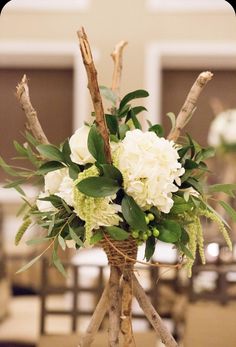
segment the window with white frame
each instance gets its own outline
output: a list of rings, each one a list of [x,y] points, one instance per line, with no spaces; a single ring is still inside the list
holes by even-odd
[[[224,0],[147,0],[147,6],[149,10],[154,11],[197,11],[195,10],[204,11],[226,11],[233,10],[232,6],[226,1]]]
[[[91,0],[12,0],[6,4],[5,9],[14,10],[48,10],[58,11],[71,10],[78,10],[80,11],[87,10],[90,4]]]

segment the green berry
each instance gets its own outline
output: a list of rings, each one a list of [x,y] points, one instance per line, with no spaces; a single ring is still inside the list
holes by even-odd
[[[135,230],[133,231],[132,232],[132,237],[136,239],[139,238],[139,231]]]
[[[137,240],[137,245],[140,246],[144,243],[143,242],[142,240]]]
[[[152,231],[150,230],[149,231],[148,229],[147,234],[149,237],[152,235]]]
[[[155,218],[153,214],[152,213],[148,213],[147,218],[148,216],[149,221],[153,221]]]
[[[158,229],[157,228],[153,228],[153,229],[152,233],[154,237],[158,237],[160,233]]]
[[[148,239],[148,235],[146,234],[145,233],[142,237],[143,241],[146,241]]]
[[[150,221],[147,215],[145,217],[146,224],[149,224]]]

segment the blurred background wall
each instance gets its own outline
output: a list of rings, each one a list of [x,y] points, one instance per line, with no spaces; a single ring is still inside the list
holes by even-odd
[[[94,52],[100,85],[110,86],[113,66],[110,55],[116,43],[122,39],[127,40],[129,44],[124,53],[123,76],[121,95],[136,89],[145,88],[150,92],[150,98],[146,101],[152,121],[161,121],[168,128],[168,120],[165,116],[166,112],[172,111],[177,114],[192,84],[199,73],[205,69],[213,71],[215,76],[200,98],[195,116],[189,127],[195,139],[205,145],[210,122],[213,117],[212,99],[217,98],[225,108],[236,107],[236,23],[235,14],[231,6],[224,0],[56,0],[13,0],[3,8],[0,20],[0,153],[6,161],[15,155],[12,140],[16,139],[22,142],[23,136],[19,133],[24,131],[24,115],[21,111],[14,95],[16,86],[25,72],[28,77],[32,102],[38,113],[43,126],[51,142],[59,143],[90,116],[90,103],[83,68],[81,63],[76,32],[81,26],[85,27]],[[16,249],[13,241],[15,232],[21,221],[15,217],[20,202],[15,194],[0,188],[0,201],[3,213],[2,227],[4,251],[9,255],[17,254],[26,256],[32,250],[23,245]],[[16,284],[31,287],[38,287],[39,270],[35,268],[19,277],[13,275],[18,265],[9,269],[11,278]],[[1,171],[0,182],[6,177]]]

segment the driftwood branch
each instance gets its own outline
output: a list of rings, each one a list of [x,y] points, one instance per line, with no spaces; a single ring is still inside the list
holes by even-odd
[[[133,278],[134,294],[139,304],[146,316],[152,326],[160,337],[163,343],[166,347],[178,347],[177,343],[172,336],[164,324],[161,318],[155,310],[141,285],[139,283],[137,279],[134,274]]]
[[[114,63],[114,67],[112,79],[112,84],[111,89],[116,93],[119,98],[120,94],[120,86],[122,70],[122,56],[124,47],[127,45],[127,41],[120,41],[115,47],[114,51],[111,53],[111,57],[112,57]]]
[[[120,269],[116,266],[111,265],[110,268],[109,289],[109,347],[119,347],[119,341],[120,321],[120,282],[121,274]]]
[[[21,106],[25,113],[27,121],[26,126],[27,128],[32,134],[40,143],[45,144],[49,143],[47,138],[42,128],[37,116],[37,113],[33,107],[30,100],[28,84],[26,75],[24,75],[20,83],[18,84],[17,89],[16,95],[18,100],[19,100]]]
[[[109,142],[109,135],[105,120],[105,115],[97,78],[97,72],[94,63],[88,39],[86,34],[84,28],[80,28],[82,29],[77,32],[79,38],[81,54],[82,54],[83,62],[87,73],[88,83],[88,87],[92,100],[96,118],[96,122],[104,141],[104,145],[105,153],[108,163],[111,163],[111,154]]]
[[[86,332],[83,337],[82,337],[78,347],[89,347],[93,343],[95,335],[98,331],[101,324],[106,313],[108,309],[109,300],[108,296],[109,292],[109,285],[107,284],[99,301],[94,312]]]
[[[135,347],[135,343],[132,326],[132,311],[133,289],[133,266],[131,265],[125,265],[125,268],[123,272],[122,292],[121,315],[121,331],[123,335],[123,347]]]
[[[213,75],[212,73],[207,71],[208,72],[202,72],[198,77],[194,83],[188,95],[187,96],[186,100],[179,113],[176,120],[176,124],[168,136],[169,141],[170,140],[177,141],[180,135],[181,131],[186,125],[191,118],[192,115],[195,109],[197,101],[202,91],[208,82],[212,79]]]

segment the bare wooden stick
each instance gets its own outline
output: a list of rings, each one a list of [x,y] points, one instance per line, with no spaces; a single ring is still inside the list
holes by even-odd
[[[86,69],[88,81],[88,87],[92,100],[94,108],[96,119],[97,124],[104,141],[104,147],[105,153],[108,163],[111,163],[111,154],[109,142],[109,135],[105,120],[104,110],[101,96],[97,79],[97,72],[94,63],[90,47],[87,36],[83,27],[77,33],[79,38],[81,54],[82,54],[83,62]]]
[[[111,88],[117,95],[119,98],[120,90],[120,86],[122,70],[122,56],[124,47],[129,43],[126,41],[120,41],[115,47],[114,51],[111,53],[111,57],[112,57],[114,63],[114,67],[112,79],[112,84]]]
[[[123,340],[123,347],[135,347],[135,343],[132,326],[132,310],[133,288],[133,266],[125,266],[125,268],[123,272],[122,295],[121,314],[121,331],[123,335],[124,339]]]
[[[98,331],[101,324],[108,309],[109,299],[108,297],[109,293],[109,285],[107,284],[99,301],[94,312],[92,317],[85,334],[82,337],[78,347],[88,347],[93,343],[95,335]]]
[[[119,347],[119,342],[120,320],[120,284],[121,272],[119,268],[111,265],[110,268],[109,289],[109,304],[110,302],[109,309],[109,347]]]
[[[181,131],[186,125],[191,118],[191,117],[193,113],[198,99],[201,92],[208,82],[212,79],[213,75],[211,72],[207,71],[208,72],[202,72],[198,77],[194,83],[188,95],[187,96],[186,100],[180,111],[176,120],[176,124],[168,136],[168,139],[171,140],[176,141],[180,135]]]
[[[26,126],[27,128],[32,134],[40,143],[45,144],[49,143],[49,142],[42,128],[37,116],[37,113],[33,107],[30,100],[28,84],[26,75],[24,75],[20,83],[18,84],[17,89],[16,95],[18,100],[19,100],[21,106],[25,113],[27,121]]]
[[[163,343],[166,347],[178,347],[177,343],[174,339],[173,337],[164,324],[161,318],[156,311],[152,305],[145,292],[141,285],[139,283],[135,275],[133,277],[134,294],[140,306],[154,329],[160,337]]]

